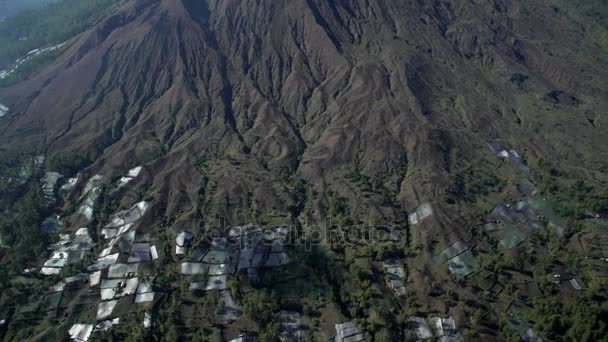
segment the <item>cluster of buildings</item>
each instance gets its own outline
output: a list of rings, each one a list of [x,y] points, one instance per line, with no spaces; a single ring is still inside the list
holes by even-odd
[[[94,210],[94,206],[97,199],[101,192],[101,182],[104,176],[98,175],[93,175],[87,182],[82,193],[81,198],[81,205],[78,209],[78,213],[82,215],[90,222],[93,218]]]
[[[513,163],[523,172],[527,175],[531,173],[529,168],[516,150],[507,148],[503,146],[496,142],[489,142],[487,145],[490,150],[494,153],[500,158],[506,161],[509,161]]]
[[[74,287],[79,288],[88,287],[88,294],[100,293],[94,322],[73,324],[69,332],[71,339],[78,341],[87,341],[92,333],[109,329],[120,320],[119,316],[129,311],[133,304],[142,305],[151,304],[154,300],[152,264],[159,257],[156,247],[150,240],[149,234],[137,234],[136,227],[149,207],[149,202],[142,201],[134,204],[131,208],[117,212],[111,216],[110,221],[101,229],[102,247],[97,256],[86,268],[88,272],[65,278],[50,288],[52,298],[61,298],[63,292]],[[50,246],[51,255],[42,268],[41,273],[46,275],[59,274],[62,268],[83,259],[84,255],[97,247],[86,228],[79,228],[74,234],[60,234],[60,241]],[[94,175],[87,182],[80,197],[81,204],[77,211],[90,223],[93,218],[94,205],[101,191],[102,175]],[[56,185],[61,175],[48,171],[43,178],[43,193],[49,197],[54,196]],[[116,185],[116,189],[128,183],[140,173],[141,166],[130,170]],[[79,176],[68,181],[61,189],[68,191],[76,186]],[[143,317],[143,327],[151,327],[151,314],[148,310]]]
[[[449,272],[462,279],[477,270],[477,264],[475,258],[470,249],[466,244],[459,240],[450,245],[439,253],[434,259],[438,262],[447,264]]]
[[[0,70],[0,80],[4,79],[16,72],[19,67],[24,63],[36,56],[57,50],[64,46],[66,42],[44,48],[35,49],[30,51],[23,57],[16,60],[14,65],[10,69],[6,70]]]
[[[56,243],[48,247],[51,252],[50,257],[44,264],[40,271],[44,275],[48,275],[59,274],[64,267],[68,265],[75,264],[83,258],[86,252],[90,251],[95,245],[86,227],[78,229],[75,234],[60,234],[60,240]]]
[[[242,308],[235,303],[228,288],[228,278],[232,276],[237,272],[244,272],[253,282],[258,280],[258,269],[265,267],[278,267],[289,263],[289,258],[284,248],[285,241],[288,233],[288,228],[280,227],[272,229],[259,227],[252,225],[232,227],[227,237],[216,237],[202,244],[193,247],[194,234],[188,231],[180,231],[175,238],[174,251],[176,256],[187,259],[180,264],[180,271],[182,275],[189,277],[189,291],[218,291],[220,296],[218,317],[221,323],[229,323],[238,319],[242,314]]]
[[[454,320],[451,316],[447,318],[434,317],[430,317],[427,319],[423,317],[416,316],[411,318],[410,319],[410,324],[418,339],[423,340],[434,338],[442,342],[463,342],[464,340],[463,336],[457,331],[456,325]]]
[[[130,209],[119,211],[112,216],[111,220],[102,230],[102,235],[106,242],[105,247],[100,253],[97,258],[87,269],[92,272],[92,277],[96,280],[91,282],[90,287],[99,285],[101,301],[98,306],[97,319],[101,320],[111,316],[116,305],[125,297],[129,297],[129,301],[136,304],[151,303],[154,299],[151,274],[146,274],[146,269],[150,270],[149,264],[158,258],[158,254],[155,245],[151,244],[148,234],[137,234],[136,229],[137,224],[145,213],[149,206],[148,202],[142,201],[133,205]],[[98,284],[97,279],[102,279]]]

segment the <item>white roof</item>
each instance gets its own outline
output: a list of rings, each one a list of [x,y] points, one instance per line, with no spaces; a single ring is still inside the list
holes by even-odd
[[[133,225],[133,223],[129,223],[120,227],[118,231],[118,235],[123,234],[129,230]]]
[[[124,219],[118,215],[123,212],[119,212],[115,214],[114,214],[111,220],[105,227],[112,228],[117,228],[123,226],[125,223]]]
[[[413,225],[421,222],[428,217],[432,215],[433,211],[431,205],[428,203],[422,203],[416,210],[416,211],[408,216],[409,223]]]
[[[145,201],[141,201],[141,202],[136,203],[136,205],[139,210],[142,216],[145,212],[146,212],[149,207],[149,203]]]
[[[209,266],[209,275],[221,275],[230,273],[229,265],[227,264],[214,264]]]
[[[102,300],[105,300],[134,294],[137,291],[139,280],[138,278],[133,278],[129,279],[112,279],[108,280],[104,279],[101,283],[101,294]],[[124,286],[119,290],[117,290],[120,282]]]
[[[60,268],[50,267],[43,267],[41,270],[41,274],[46,275],[48,275],[59,274],[61,270]]]
[[[179,233],[176,238],[176,244],[183,247],[185,243],[193,238],[193,234],[190,232],[187,231],[183,231]]]
[[[201,274],[207,273],[208,269],[209,269],[209,265],[202,263],[183,262],[181,265],[181,273],[186,275]]]
[[[126,264],[118,263],[110,266],[108,272],[108,278],[120,278],[125,277],[128,273],[132,273],[137,274],[138,270],[139,264]]]
[[[135,302],[136,304],[150,302],[154,300],[154,297],[155,293],[153,292],[149,292],[145,293],[141,293],[136,295],[134,303]]]
[[[112,245],[105,248],[103,249],[99,255],[99,257],[104,257],[108,256],[111,252],[113,248],[113,246]]]
[[[116,296],[116,290],[113,288],[102,288],[100,291],[100,295],[102,300],[107,300],[114,299]]]
[[[441,336],[445,335],[444,330],[443,332],[443,327],[441,318],[437,317],[432,317],[428,319],[429,325],[434,329],[436,336]]]
[[[97,315],[97,319],[99,320],[104,319],[110,316],[111,314],[118,302],[118,300],[110,300],[112,301],[108,301],[100,302],[98,306]]]
[[[175,254],[178,255],[184,255],[186,252],[186,247],[182,247],[176,244],[175,249]]]
[[[75,234],[76,235],[78,235],[87,236],[88,238],[89,234],[88,229],[85,227],[81,227],[83,228],[79,228]]]
[[[130,278],[132,279],[127,279],[127,283],[125,288],[124,288],[122,292],[124,295],[128,295],[135,294],[137,290],[139,283],[139,279],[137,278]]]
[[[66,191],[68,191],[74,188],[74,187],[77,183],[79,178],[78,179],[78,176],[73,178],[68,178],[67,182],[63,185],[62,185],[60,189]]]
[[[116,319],[109,320],[105,320],[98,323],[95,328],[95,331],[106,331],[112,328],[112,326],[119,323],[119,318],[114,318]]]
[[[115,253],[101,258],[98,258],[93,264],[88,267],[88,270],[93,271],[94,271],[106,268],[111,265],[115,263],[118,259],[119,255],[119,253]]]
[[[101,282],[100,288],[104,289],[107,288],[116,288],[119,283],[123,283],[127,281],[126,280],[125,278],[120,278],[122,279],[103,279]]]
[[[81,197],[83,197],[87,194],[92,190],[98,187],[99,183],[103,177],[104,176],[98,175],[93,175],[87,182],[84,189]]]
[[[89,338],[93,331],[94,326],[91,324],[87,324],[77,323],[79,324],[75,324],[70,328],[69,333],[71,339],[79,341],[88,341]]]
[[[101,234],[106,240],[112,238],[114,238],[117,234],[117,229],[111,228],[103,228],[101,232]]]
[[[124,186],[129,183],[132,179],[131,177],[121,177],[118,182],[118,183],[117,187],[120,188]]]
[[[91,287],[99,285],[101,278],[101,271],[97,271],[90,274],[89,283]]]
[[[138,176],[142,169],[142,166],[138,166],[133,168],[128,171],[128,177],[134,178]]]
[[[137,289],[137,292],[138,294],[143,293],[153,292],[152,284],[149,280],[143,279],[139,282],[139,285]]]
[[[150,252],[152,260],[157,260],[158,258],[158,253],[156,248],[153,244],[151,247],[150,245]]]
[[[569,280],[569,282],[574,289],[577,290],[582,290],[582,286],[579,283],[575,278],[573,278]]]
[[[78,213],[83,215],[88,221],[92,220],[93,214],[93,209],[90,205],[86,204],[84,204],[78,209]]]
[[[67,259],[48,259],[44,264],[45,267],[56,267],[60,268],[66,265],[67,263]]]
[[[54,292],[60,292],[64,290],[65,284],[62,280],[51,287],[51,291]]]
[[[360,332],[356,325],[355,321],[350,321],[338,324],[335,324],[336,336],[336,342],[340,342],[348,340],[349,341],[360,341],[363,336]]]
[[[150,328],[152,324],[152,318],[150,313],[149,312],[145,312],[144,314],[144,318],[143,323],[144,328]]]

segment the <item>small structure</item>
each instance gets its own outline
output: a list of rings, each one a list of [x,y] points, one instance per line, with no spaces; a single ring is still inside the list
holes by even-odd
[[[360,332],[356,325],[355,321],[350,321],[338,324],[335,324],[336,333],[335,342],[359,342],[365,340],[364,334]]]
[[[150,292],[146,293],[137,293],[134,301],[136,304],[147,303],[151,302],[154,300],[155,294],[154,292]]]
[[[112,327],[120,322],[120,319],[118,318],[114,318],[116,319],[109,320],[105,320],[98,323],[95,327],[94,332],[99,331],[103,331],[101,332],[107,331],[112,328]]]
[[[207,264],[201,263],[183,262],[181,265],[181,273],[185,275],[207,274],[205,273],[207,273],[209,269],[209,265]]]
[[[144,315],[143,325],[144,329],[148,329],[151,328],[152,324],[152,317],[150,312],[145,312]]]
[[[570,285],[575,289],[575,290],[580,291],[583,289],[582,282],[576,278],[573,278],[569,280]]]
[[[84,200],[83,201],[77,212],[81,214],[89,221],[93,219],[94,205],[101,191],[101,181],[104,177],[100,175],[93,175],[88,181],[80,198]]]
[[[106,279],[102,280],[100,287],[101,297],[102,300],[107,300],[135,294],[138,288],[139,282],[139,278],[132,278],[128,279],[122,278],[124,279]]]
[[[129,170],[126,176],[120,178],[117,185],[117,189],[118,189],[124,186],[130,182],[130,181],[138,176],[142,169],[142,166],[138,166]]]
[[[118,302],[118,300],[111,300],[109,301],[103,301],[98,304],[97,316],[97,320],[102,320],[110,316]]]
[[[63,177],[60,173],[54,172],[46,172],[42,179],[42,188],[43,194],[46,200],[47,205],[51,205],[55,203],[56,200],[55,195],[55,190],[57,182]]]
[[[88,341],[92,333],[94,328],[93,324],[87,324],[77,323],[72,326],[69,331],[70,339],[74,341],[80,341],[84,342]]]
[[[60,190],[63,191],[69,191],[73,189],[76,185],[78,182],[80,176],[79,173],[76,177],[70,178],[67,179],[66,183],[61,186]]]
[[[118,260],[119,254],[120,253],[116,253],[114,254],[108,255],[104,257],[98,258],[97,258],[93,264],[86,268],[90,271],[98,271],[107,268]]]
[[[438,339],[439,341],[452,342],[464,341],[464,339],[457,330],[455,322],[451,316],[447,318],[432,317],[427,320],[422,317],[412,317],[410,320],[412,327],[416,333],[417,337],[420,339],[429,339],[434,337]]]
[[[514,149],[505,148],[496,142],[489,142],[487,145],[491,151],[495,153],[500,159],[507,160],[512,162],[522,171],[526,174],[530,174],[530,170],[528,166],[524,162],[521,158],[520,154]]]
[[[151,245],[150,248],[150,254],[153,261],[158,259],[158,253],[156,247],[157,246]]]
[[[117,263],[110,266],[108,270],[108,278],[119,278],[132,277],[137,275],[138,269],[139,264],[125,264]]]
[[[89,286],[94,287],[99,285],[101,280],[101,271],[95,271],[97,272],[90,273],[89,280]]]
[[[431,205],[428,203],[423,203],[411,214],[408,216],[408,220],[411,226],[419,223],[423,221],[425,219],[431,216],[433,212]]]
[[[412,317],[410,320],[411,325],[416,334],[419,339],[428,339],[433,337],[433,334],[429,325],[426,320],[422,317]]]
[[[9,109],[8,107],[0,103],[0,118],[4,116],[8,113]],[[4,78],[3,75],[1,77],[0,75],[0,79]],[[5,72],[4,72],[5,74],[7,73]]]
[[[190,232],[186,231],[181,231],[177,236],[175,241],[176,243],[175,250],[175,254],[178,255],[182,255],[186,254],[187,248],[187,244],[192,240],[193,236],[194,235]]]

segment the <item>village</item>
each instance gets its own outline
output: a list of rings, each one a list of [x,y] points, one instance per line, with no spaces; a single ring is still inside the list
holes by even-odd
[[[201,240],[201,232],[192,229],[176,230],[169,241],[162,241],[141,229],[141,221],[152,204],[145,201],[134,202],[131,207],[113,212],[98,233],[87,227],[93,221],[104,178],[100,175],[94,175],[85,180],[81,175],[66,179],[59,172],[44,172],[41,182],[46,206],[53,207],[58,197],[81,188],[75,213],[82,226],[66,227],[63,217],[55,213],[44,220],[41,230],[58,233],[58,240],[48,247],[48,258],[39,269],[23,269],[24,275],[36,273],[51,277],[65,276],[43,295],[44,310],[58,319],[73,322],[69,328],[69,337],[75,341],[88,341],[121,325],[123,317],[137,315],[142,330],[153,329],[157,307],[166,300],[165,289],[157,285],[159,267],[175,267],[179,273],[179,281],[192,298],[215,298],[217,307],[215,314],[203,316],[225,327],[248,319],[242,297],[245,292],[255,292],[258,285],[265,282],[269,273],[276,279],[287,276],[301,262],[291,242],[293,226],[260,226],[253,224],[231,227],[227,230]],[[562,219],[556,215],[527,178],[531,171],[521,160],[516,151],[503,149],[496,145],[489,146],[499,158],[515,163],[525,176],[516,183],[522,197],[514,203],[498,204],[475,229],[497,240],[496,249],[507,250],[517,247],[532,235],[549,232],[559,239],[567,229]],[[454,240],[435,255],[432,261],[442,267],[458,281],[477,282],[490,276],[488,267],[478,260],[477,240]],[[465,341],[455,319],[449,314],[430,313],[421,316],[419,312],[407,319],[409,332],[419,340]],[[271,313],[271,320],[276,323],[280,341],[304,341],[312,319],[304,310],[282,309]],[[386,288],[402,307],[409,300],[407,259],[388,257],[379,262]],[[338,315],[334,318],[332,340],[353,342],[366,340],[366,328],[351,317]],[[528,307],[525,303],[515,300],[504,310],[512,327],[524,339],[541,341],[523,314]],[[574,293],[585,289],[583,280],[566,267],[562,267],[548,277],[548,281],[559,286],[569,286]],[[422,225],[435,215],[432,203],[423,203],[407,217],[411,228]],[[110,185],[111,193],[125,187],[140,175],[144,167],[136,165]],[[256,335],[250,329],[235,329],[226,334],[230,341],[254,341]],[[506,285],[490,281],[486,290],[490,293]],[[18,312],[23,320],[35,306]],[[38,158],[33,167],[41,166],[44,159]],[[3,325],[10,321],[11,317],[0,317]],[[23,176],[32,173],[24,169]]]

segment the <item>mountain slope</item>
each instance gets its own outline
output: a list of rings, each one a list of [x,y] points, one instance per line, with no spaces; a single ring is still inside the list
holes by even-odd
[[[590,144],[602,134],[585,120],[585,116],[596,117],[606,98],[601,65],[577,52],[585,43],[586,55],[606,62],[605,48],[576,40],[582,35],[574,19],[545,4],[512,2],[481,6],[437,2],[432,5],[345,4],[333,5],[308,1],[288,1],[275,3],[172,1],[133,1],[122,5],[98,26],[74,39],[59,63],[25,83],[3,91],[3,101],[12,104],[12,116],[4,120],[3,137],[21,135],[21,127],[34,128],[52,151],[76,150],[101,158],[93,169],[112,168],[128,158],[148,162],[157,157],[168,160],[189,159],[179,167],[192,170],[197,158],[208,158],[212,148],[220,159],[241,158],[245,169],[258,174],[263,181],[245,180],[236,194],[220,186],[216,199],[228,196],[242,204],[250,202],[241,189],[254,193],[253,201],[269,210],[267,204],[255,200],[255,189],[266,188],[263,182],[298,174],[323,189],[320,179],[337,177],[340,169],[357,164],[365,175],[382,180],[387,190],[403,208],[415,205],[419,197],[435,198],[450,182],[443,174],[449,171],[448,150],[453,141],[463,141],[462,150],[481,149],[486,139],[501,138],[528,149],[531,158],[561,150],[560,141],[571,135],[584,136],[573,144]],[[529,106],[548,106],[540,98],[555,90],[576,96],[578,103],[548,118]],[[383,208],[376,197],[365,203],[380,220],[401,217],[393,208]],[[566,136],[537,138],[533,133],[562,126],[570,127]],[[404,180],[416,169],[433,181],[421,187]],[[515,74],[524,76],[525,93],[509,81]],[[280,181],[266,190],[282,193]],[[595,25],[596,35],[605,35],[605,29]],[[217,172],[235,173],[218,164]],[[218,184],[232,175],[216,175]],[[560,45],[544,48],[559,37]],[[531,21],[535,14],[547,15],[538,21]],[[530,136],[520,143],[512,137]],[[320,211],[323,204],[320,200],[315,210]],[[555,23],[569,26],[559,30]]]
[[[12,109],[0,122],[0,141],[19,147],[39,145],[52,154],[75,152],[95,161],[83,172],[89,176],[98,173],[112,180],[132,166],[143,164],[145,171],[130,187],[143,193],[152,204],[150,222],[173,228],[218,224],[220,216],[233,225],[249,222],[280,223],[296,218],[307,228],[333,220],[342,225],[407,225],[407,216],[421,204],[430,201],[435,215],[410,232],[412,246],[437,242],[439,247],[425,249],[416,257],[421,283],[438,279],[429,260],[445,245],[469,238],[469,227],[462,225],[488,210],[465,201],[459,188],[462,168],[476,168],[494,158],[486,143],[497,140],[522,152],[529,166],[559,162],[564,169],[578,169],[590,181],[606,170],[606,124],[602,114],[608,106],[608,30],[604,18],[564,1],[364,1],[338,2],[315,0],[253,1],[133,0],[121,3],[95,27],[69,40],[67,50],[42,72],[18,84],[0,90],[0,102]],[[418,284],[416,291],[426,291],[426,285]]]

